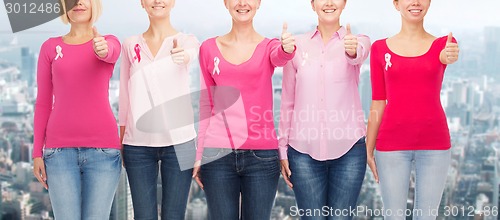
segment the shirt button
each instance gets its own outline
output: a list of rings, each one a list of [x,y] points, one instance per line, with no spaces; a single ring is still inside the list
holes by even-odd
[[[324,50],[323,49],[322,54],[324,54]]]
[[[323,68],[323,65],[320,65],[321,68]]]

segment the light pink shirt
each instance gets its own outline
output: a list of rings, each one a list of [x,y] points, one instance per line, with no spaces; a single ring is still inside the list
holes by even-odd
[[[169,146],[186,142],[192,140],[197,136],[194,127],[194,118],[190,95],[190,78],[188,70],[188,64],[177,64],[173,62],[170,52],[173,48],[173,40],[177,39],[179,47],[183,48],[190,57],[190,61],[195,60],[199,49],[199,43],[195,36],[181,33],[165,38],[156,55],[151,53],[145,40],[142,35],[134,36],[127,39],[123,43],[120,79],[119,114],[119,126],[126,126],[123,140],[123,144],[137,146],[160,147]]]
[[[279,151],[280,159],[287,159],[288,144],[298,151],[309,155],[316,160],[327,160],[339,158],[351,149],[355,142],[366,134],[366,129],[358,89],[360,68],[364,60],[368,57],[370,49],[370,41],[368,37],[363,35],[358,35],[357,58],[351,58],[346,54],[343,40],[346,34],[345,28],[341,27],[325,45],[320,32],[316,30],[296,37],[297,49],[296,56],[284,66],[279,131]]]

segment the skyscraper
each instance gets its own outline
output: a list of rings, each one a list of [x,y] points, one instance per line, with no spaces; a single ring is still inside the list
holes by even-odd
[[[371,85],[370,73],[368,69],[368,67],[367,66],[366,70],[362,71],[360,75],[359,92],[361,100],[362,109],[364,113],[365,120],[369,119],[368,118],[371,105],[372,96]],[[363,68],[361,69],[365,69],[365,68]]]
[[[499,63],[500,57],[500,27],[486,27],[484,30],[484,51],[483,62],[484,73],[490,76],[494,76],[500,72],[500,61]]]
[[[129,189],[126,173],[123,168],[119,183],[114,199],[110,217],[110,220],[132,220],[134,219],[130,188]]]

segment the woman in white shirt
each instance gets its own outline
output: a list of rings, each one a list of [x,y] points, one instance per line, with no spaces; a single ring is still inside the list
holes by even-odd
[[[157,189],[158,169],[160,169],[162,180],[162,192],[161,219],[184,219],[191,179],[192,167],[195,155],[194,139],[196,135],[193,123],[193,112],[190,99],[188,64],[198,55],[199,41],[193,36],[178,32],[170,23],[170,11],[175,5],[175,0],[141,0],[142,7],[146,10],[151,24],[145,33],[124,40],[120,77],[120,90],[119,113],[120,136],[123,145],[124,163],[128,176],[132,197],[135,219],[157,219]]]

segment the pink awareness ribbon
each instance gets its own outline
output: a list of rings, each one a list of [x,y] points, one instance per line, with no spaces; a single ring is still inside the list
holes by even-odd
[[[140,47],[139,44],[136,44],[134,50],[136,55],[135,57],[138,61],[139,63],[141,60],[140,51]]]

